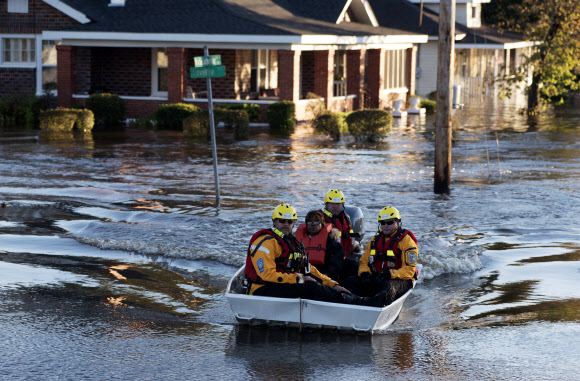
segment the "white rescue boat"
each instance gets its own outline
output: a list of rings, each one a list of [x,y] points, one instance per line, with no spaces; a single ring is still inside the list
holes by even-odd
[[[249,295],[245,293],[246,289],[244,285],[244,265],[236,273],[229,282],[226,291],[226,297],[238,323],[253,325],[282,326],[296,327],[300,329],[307,328],[319,328],[366,332],[373,333],[383,331],[397,319],[405,300],[413,290],[411,289],[391,304],[381,308],[347,304],[325,302],[298,298],[284,298]]]

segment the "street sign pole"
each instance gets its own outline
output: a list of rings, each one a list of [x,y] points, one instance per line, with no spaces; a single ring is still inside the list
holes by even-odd
[[[211,78],[207,76],[206,80],[208,97],[208,107],[210,124],[210,128],[212,144],[213,165],[214,169],[215,188],[216,196],[216,205],[218,209],[220,207],[219,184],[218,172],[217,167],[217,151],[216,144],[215,129],[212,97]],[[205,57],[209,57],[208,49],[207,44],[204,48],[204,53]]]

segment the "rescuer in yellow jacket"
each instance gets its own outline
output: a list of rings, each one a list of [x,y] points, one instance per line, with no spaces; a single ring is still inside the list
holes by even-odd
[[[307,263],[307,259],[302,245],[292,234],[294,224],[297,218],[297,214],[294,208],[287,204],[276,206],[272,216],[273,228],[260,230],[251,238],[247,253],[245,272],[246,278],[250,284],[249,293],[253,295],[289,298],[300,298],[339,303],[345,303],[379,307],[383,307],[386,303],[386,292],[380,292],[372,297],[360,297],[351,293],[335,281],[320,273],[314,266]]]
[[[399,211],[391,205],[382,209],[378,214],[379,230],[378,234],[373,237],[367,246],[365,251],[359,261],[358,277],[351,277],[344,281],[345,286],[355,293],[362,295],[374,294],[379,291],[387,291],[387,301],[390,303],[413,287],[413,283],[417,276],[416,266],[419,252],[416,238],[412,232],[402,228],[401,217]]]

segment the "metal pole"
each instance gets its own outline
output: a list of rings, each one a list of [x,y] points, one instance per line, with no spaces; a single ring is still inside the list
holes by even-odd
[[[439,25],[439,36],[438,55],[436,112],[435,141],[435,158],[434,193],[448,193],[450,189],[451,165],[451,146],[452,140],[451,117],[451,89],[453,82],[453,63],[455,31],[455,0],[440,0]]]
[[[220,205],[219,186],[219,182],[217,166],[217,152],[216,145],[215,128],[212,97],[211,78],[207,76],[206,81],[208,97],[208,109],[209,113],[210,127],[212,146],[212,150],[214,173],[215,184],[216,200],[216,205],[219,209]],[[204,52],[205,58],[209,56],[207,44],[204,48]]]

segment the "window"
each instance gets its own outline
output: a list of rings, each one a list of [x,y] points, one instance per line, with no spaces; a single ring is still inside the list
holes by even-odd
[[[406,61],[406,50],[402,49],[398,50],[385,50],[384,81],[383,89],[395,89],[406,88],[406,76],[407,72]]]
[[[49,91],[56,90],[57,78],[57,54],[56,47],[57,43],[54,41],[42,41],[42,89],[45,91]]]
[[[277,56],[269,50],[254,50],[252,53],[250,87],[250,92],[261,92],[268,89],[273,89],[277,87]]]
[[[35,40],[32,38],[2,38],[2,54],[1,63],[6,64],[29,64],[35,62]]]
[[[7,12],[10,13],[28,13],[28,0],[8,0],[7,5]]]
[[[152,50],[153,55],[152,58],[152,95],[163,96],[167,96],[168,86],[168,60],[167,53],[165,48],[157,48]]]
[[[343,51],[336,51],[334,57],[334,75],[333,92],[333,96],[338,97],[347,95],[347,90],[346,73],[347,75],[346,66],[346,51],[342,50]]]

